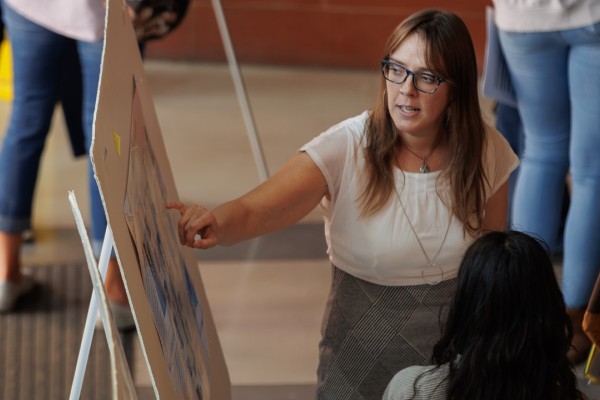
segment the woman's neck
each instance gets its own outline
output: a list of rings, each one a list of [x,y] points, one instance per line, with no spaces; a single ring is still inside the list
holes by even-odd
[[[398,147],[396,159],[396,166],[407,172],[418,172],[425,173],[440,170],[444,168],[446,164],[446,151],[447,147],[443,135],[439,134],[434,136],[426,137],[417,137],[409,134],[399,135]]]
[[[399,143],[400,147],[403,146],[420,155],[425,156],[432,153],[441,143],[443,136],[442,132],[438,132],[428,135],[419,136],[408,133],[402,133],[402,132],[398,134],[399,139]]]

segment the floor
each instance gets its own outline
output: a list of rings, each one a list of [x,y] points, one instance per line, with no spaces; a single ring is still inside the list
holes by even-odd
[[[198,253],[199,265],[229,370],[234,399],[313,399],[320,323],[330,280],[330,271],[323,242],[321,216],[314,210],[300,223],[282,232],[229,248]],[[260,182],[258,171],[249,143],[237,100],[227,67],[220,64],[195,64],[146,61],[146,68],[158,117],[181,200],[197,202],[211,207],[242,194]],[[338,121],[362,112],[373,103],[378,79],[376,71],[353,71],[244,66],[242,70],[256,126],[269,172],[274,173],[303,144]],[[82,261],[83,254],[67,199],[68,189],[76,192],[83,213],[87,216],[86,160],[65,157],[67,145],[61,113],[56,113],[42,164],[34,209],[35,244],[25,246],[24,263]],[[154,398],[139,344],[131,360],[134,379],[142,399]],[[10,102],[0,100],[0,138],[3,134],[10,110]],[[598,385],[586,386],[582,377],[582,388],[600,400]]]

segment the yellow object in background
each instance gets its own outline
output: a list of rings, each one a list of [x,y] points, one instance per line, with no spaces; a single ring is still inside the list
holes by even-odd
[[[11,53],[10,42],[5,38],[0,45],[0,100],[12,101],[13,95],[12,66],[12,58]]]
[[[596,384],[600,383],[600,357],[598,357],[599,353],[598,349],[594,343],[588,357],[584,371],[584,375],[592,382]]]

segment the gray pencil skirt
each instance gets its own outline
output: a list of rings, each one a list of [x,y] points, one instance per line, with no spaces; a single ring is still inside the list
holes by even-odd
[[[430,363],[433,346],[440,337],[441,328],[456,282],[455,278],[435,285],[399,286],[386,286],[370,283],[355,277],[333,266],[333,280],[322,326],[322,338],[319,348],[320,352],[318,372],[317,400],[380,400],[388,384],[396,372],[411,365],[424,365]]]

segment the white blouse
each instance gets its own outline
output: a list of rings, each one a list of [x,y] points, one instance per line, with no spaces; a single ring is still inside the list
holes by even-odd
[[[339,268],[363,280],[382,285],[416,285],[450,279],[456,277],[463,253],[475,238],[463,234],[463,224],[453,216],[438,194],[449,197],[449,183],[438,179],[442,171],[425,174],[405,172],[395,169],[395,179],[398,195],[394,194],[385,207],[370,217],[362,217],[356,200],[361,192],[361,176],[365,162],[363,134],[368,113],[364,112],[360,115],[346,120],[334,126],[302,147],[300,151],[305,151],[317,165],[325,176],[331,198],[320,203],[324,211],[325,233],[330,261]],[[504,138],[495,129],[489,128],[485,160],[486,173],[491,185],[487,192],[488,198],[507,180],[510,174],[518,166],[518,159]]]
[[[73,39],[92,42],[102,39],[104,35],[105,19],[105,9],[104,0],[5,0],[6,3],[17,12],[33,22],[59,34]]]
[[[495,22],[500,29],[510,32],[544,32],[579,28],[600,22],[600,0],[493,0],[495,11]]]

